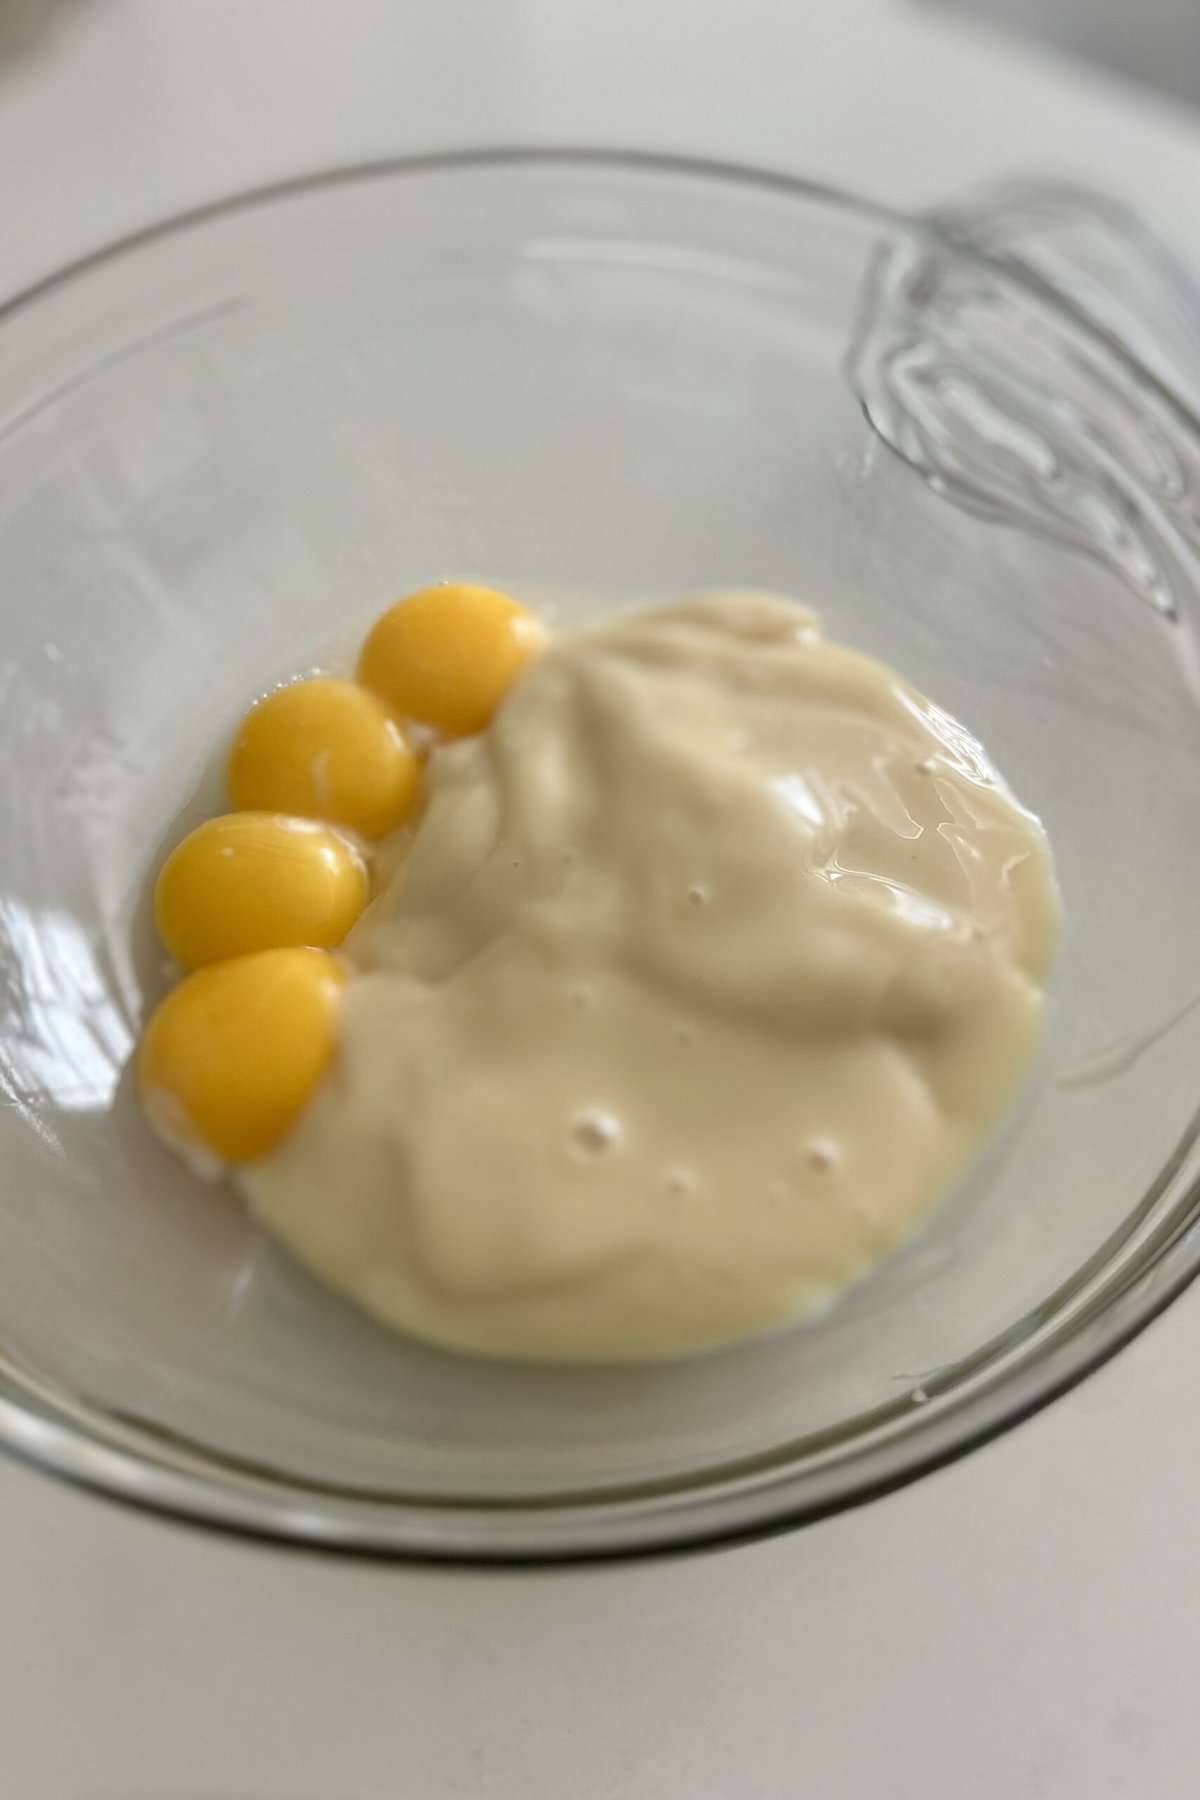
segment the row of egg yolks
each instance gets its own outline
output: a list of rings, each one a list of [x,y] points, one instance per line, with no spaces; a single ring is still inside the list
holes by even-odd
[[[284,687],[260,702],[245,719],[231,750],[226,781],[234,812],[202,824],[177,846],[161,869],[154,894],[155,923],[167,949],[191,973],[163,1000],[148,1022],[139,1053],[139,1080],[148,1116],[171,1142],[229,1163],[253,1160],[282,1141],[332,1062],[345,965],[333,954],[370,898],[367,863],[346,832],[371,841],[403,824],[416,804],[421,768],[398,720],[410,720],[449,738],[484,729],[509,686],[542,641],[540,627],[524,607],[495,590],[460,584],[424,589],[396,603],[377,621],[363,644],[354,681],[315,678]]]

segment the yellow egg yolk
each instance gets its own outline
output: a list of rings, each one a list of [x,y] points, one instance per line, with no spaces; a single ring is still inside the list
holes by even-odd
[[[270,810],[340,824],[371,840],[392,831],[408,816],[416,799],[419,771],[416,755],[383,700],[355,682],[318,677],[288,685],[265,698],[247,716],[233,745],[226,783],[235,808]]]
[[[452,738],[482,731],[517,675],[543,642],[542,630],[529,611],[505,594],[476,585],[450,584],[421,590],[394,604],[376,623],[364,643],[357,670],[360,681],[383,698],[398,715],[432,726]]]
[[[261,812],[242,812],[215,818],[198,827],[176,847],[162,867],[154,893],[155,924],[167,949],[186,969],[257,951],[292,946],[333,947],[340,943],[368,901],[370,884],[363,859],[340,834],[308,820]]]
[[[245,1162],[266,1153],[285,1137],[323,1078],[335,1051],[338,1002],[345,971],[338,959],[319,949],[292,948],[270,950],[219,963],[188,976],[166,996],[151,1018],[142,1039],[138,1060],[139,1083],[148,1116],[172,1147],[206,1153],[225,1162]]]

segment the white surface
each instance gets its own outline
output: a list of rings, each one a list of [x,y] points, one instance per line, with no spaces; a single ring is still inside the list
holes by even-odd
[[[0,1554],[7,1631],[0,1658],[5,1796],[23,1800],[661,1800],[1194,1800],[1200,1731],[1194,1697],[1200,1591],[1194,1546],[1196,1457],[1191,1415],[1197,1306],[1184,1306],[1075,1397],[962,1464],[871,1507],[771,1543],[675,1562],[534,1575],[428,1572],[320,1561],[198,1535],[83,1499],[30,1473],[7,1471],[0,1492],[10,1523]]]
[[[1192,1688],[1200,1641],[1194,1490],[1200,1475],[1192,1375],[1200,1350],[1200,1291],[1073,1397],[968,1461],[874,1507],[771,1544],[673,1564],[532,1577],[461,1575],[325,1563],[206,1537],[130,1515],[0,1463],[0,1579],[6,1628],[0,1643],[0,1786],[14,1800],[431,1800],[458,1795],[506,1800],[918,1800],[970,1794],[972,1800],[1172,1800],[1196,1794],[1200,1723]],[[0,0],[0,41],[18,13],[35,29],[0,60],[0,290],[10,292],[110,236],[219,193],[332,162],[459,142],[571,139],[690,149],[772,162],[901,201],[934,200],[972,178],[1019,166],[1070,168],[1140,201],[1200,261],[1200,120],[1025,55],[1012,44],[876,0],[503,0]]]

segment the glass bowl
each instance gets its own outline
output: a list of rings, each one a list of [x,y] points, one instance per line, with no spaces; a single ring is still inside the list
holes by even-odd
[[[642,157],[510,153],[438,158],[339,173],[217,206],[99,254],[11,304],[0,318],[0,675],[3,1028],[0,1034],[0,1439],[33,1462],[119,1496],[210,1523],[337,1548],[450,1558],[534,1560],[677,1548],[795,1524],[887,1490],[983,1441],[1068,1386],[1142,1327],[1196,1273],[1200,966],[1196,608],[1200,432],[1186,405],[1191,319],[1180,273],[1111,208],[1063,189],[1021,188],[936,217],[908,218],[775,176]],[[258,1234],[230,1193],[195,1182],[147,1133],[133,1095],[127,1059],[164,976],[147,922],[146,884],[167,843],[216,800],[212,761],[249,698],[355,636],[396,593],[448,574],[485,579],[547,603],[563,618],[708,585],[763,586],[815,603],[834,634],[890,661],[973,727],[1052,834],[1068,918],[1042,1061],[1007,1129],[921,1236],[814,1325],[677,1366],[584,1371],[466,1361],[387,1335],[315,1285]]]

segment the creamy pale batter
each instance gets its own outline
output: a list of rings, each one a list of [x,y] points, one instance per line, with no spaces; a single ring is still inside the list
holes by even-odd
[[[435,752],[428,807],[407,854],[349,939],[340,1052],[331,1073],[288,1141],[238,1176],[261,1222],[314,1272],[387,1324],[449,1347],[488,1355],[604,1362],[676,1356],[783,1323],[816,1309],[905,1238],[937,1199],[1011,1095],[1036,1043],[1059,912],[1046,840],[961,726],[879,663],[823,639],[816,617],[786,599],[721,593],[561,634],[515,687],[486,732]]]

